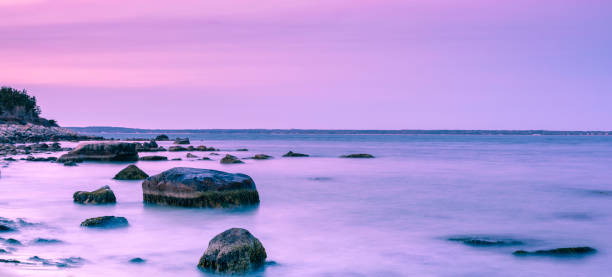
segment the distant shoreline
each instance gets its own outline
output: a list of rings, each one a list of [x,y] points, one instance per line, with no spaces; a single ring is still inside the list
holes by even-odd
[[[204,134],[306,134],[349,135],[530,135],[565,136],[569,135],[576,136],[605,136],[612,135],[612,131],[565,131],[543,130],[346,130],[302,129],[147,129],[116,127],[97,127],[64,127],[80,133],[110,133],[133,134],[160,134],[164,133],[171,134],[199,133]]]

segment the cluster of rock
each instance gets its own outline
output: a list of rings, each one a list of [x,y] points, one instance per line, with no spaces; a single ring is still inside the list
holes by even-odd
[[[0,144],[0,156],[25,154],[44,153],[56,152],[63,151],[68,151],[72,149],[68,148],[62,148],[59,142],[49,143],[51,144],[43,143],[37,143],[28,145],[22,144],[23,145],[5,144]]]
[[[168,151],[172,152],[191,151],[203,151],[201,152],[208,151],[219,151],[219,149],[212,147],[207,147],[203,145],[201,145],[196,147],[192,146],[185,147],[181,146],[170,146],[168,149]]]
[[[158,145],[155,140],[151,140],[148,142],[140,143],[136,143],[136,148],[137,152],[154,152],[167,151],[165,148]]]
[[[55,141],[72,141],[95,140],[102,140],[102,137],[98,137],[82,135],[66,128],[56,127],[50,127],[28,123],[24,125],[16,124],[0,124],[0,143],[23,143],[32,142]]]

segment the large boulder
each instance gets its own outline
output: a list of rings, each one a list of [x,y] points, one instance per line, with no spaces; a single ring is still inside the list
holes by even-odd
[[[212,208],[223,207],[232,207],[244,205],[253,205],[259,203],[259,196],[254,181],[247,175],[238,173],[234,174],[220,171],[205,169],[181,167],[177,167],[147,178],[142,184],[144,202],[165,205],[192,207],[208,207]]]
[[[73,196],[74,202],[84,204],[103,204],[116,203],[116,198],[113,192],[108,185],[101,188],[91,192],[83,191],[79,191],[75,192]]]
[[[221,233],[216,236],[210,241],[207,249],[199,261],[198,267],[207,270],[219,273],[232,274],[239,274],[248,272],[256,269],[264,265],[267,256],[264,248],[260,241],[256,238],[247,230],[240,228],[232,228]]]
[[[129,166],[125,168],[115,175],[113,179],[120,180],[141,180],[145,179],[150,176],[136,166],[134,165],[129,165]]]
[[[96,143],[86,143],[78,145],[77,147],[68,153],[61,156],[57,161],[62,163],[72,161],[86,160],[93,161],[138,161],[138,154],[136,150],[136,143],[118,142],[98,142]]]
[[[90,218],[85,220],[79,225],[83,227],[106,228],[128,227],[128,222],[126,218],[125,217],[105,216],[100,216],[102,217]]]

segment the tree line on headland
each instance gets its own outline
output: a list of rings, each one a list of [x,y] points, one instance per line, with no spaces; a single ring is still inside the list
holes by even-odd
[[[36,97],[28,95],[26,89],[20,90],[10,87],[4,86],[0,88],[0,123],[15,124],[23,124],[30,123],[49,127],[58,126],[56,120],[50,120],[40,117],[41,111],[40,107],[36,104]]]

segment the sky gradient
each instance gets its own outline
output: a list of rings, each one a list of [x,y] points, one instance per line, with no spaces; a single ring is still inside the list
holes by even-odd
[[[0,66],[0,84],[27,89],[38,98],[44,117],[56,119],[62,126],[116,126],[146,128],[302,128],[325,129],[517,129],[612,130],[612,1],[574,1],[388,0],[231,1],[71,0],[0,0]]]

